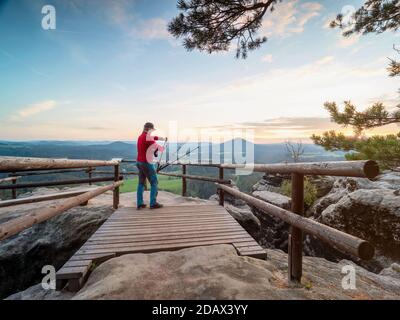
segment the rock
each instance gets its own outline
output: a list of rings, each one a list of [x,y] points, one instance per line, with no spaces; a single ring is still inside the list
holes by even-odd
[[[268,260],[262,260],[238,255],[232,245],[215,245],[189,248],[177,251],[146,254],[131,254],[112,259],[98,266],[90,276],[86,284],[72,299],[76,300],[97,299],[217,299],[226,300],[249,299],[400,299],[400,281],[394,278],[373,274],[355,265],[356,275],[356,289],[346,289],[342,288],[342,267],[352,263],[347,261],[338,264],[319,258],[303,257],[303,276],[301,285],[287,285],[287,255],[278,250],[268,250]],[[40,293],[40,286],[9,297],[8,299],[54,299],[53,295]],[[69,299],[65,292],[57,298]]]
[[[311,176],[307,179],[316,187],[317,193],[316,195],[318,199],[319,198],[324,196],[328,194],[331,190],[334,184],[335,180],[335,178],[330,176]]]
[[[365,190],[361,189],[350,193],[341,198],[338,202],[327,207],[321,214],[319,220],[323,223],[339,229],[369,241],[379,250],[384,254],[400,261],[400,196],[395,191],[387,189],[375,189]]]
[[[262,191],[279,192],[282,184],[285,179],[290,178],[289,176],[276,174],[265,174],[262,179],[255,184],[252,189],[252,191]]]
[[[23,291],[14,294],[6,298],[6,300],[68,300],[72,298],[76,293],[66,291],[44,290],[41,284],[37,284]]]
[[[400,264],[394,263],[389,267],[384,269],[379,273],[379,274],[383,276],[386,276],[398,279],[399,281],[400,279]]]
[[[258,218],[253,214],[249,206],[246,205],[241,207],[236,207],[232,205],[228,204],[227,203],[224,207],[235,219],[245,224],[249,223],[254,225],[255,227],[259,229],[260,227],[260,222]]]
[[[374,181],[360,178],[340,178],[336,180],[331,191],[325,196],[317,200],[308,211],[306,215],[311,216],[320,222],[335,228],[369,241],[376,247],[376,254],[374,259],[368,262],[360,262],[364,267],[377,272],[391,263],[400,261],[400,174],[396,172],[385,172]]]
[[[257,233],[252,233],[251,230],[248,230],[253,237],[263,246],[267,248],[275,248],[287,251],[289,226],[279,218],[276,218],[253,207],[253,212],[260,221],[261,223],[261,230]],[[251,194],[257,198],[267,202],[285,209],[290,209],[291,205],[291,199],[288,197],[277,193],[264,190],[265,191],[255,191]]]
[[[252,212],[250,207],[243,201],[239,199],[233,197],[229,194],[225,192],[224,195],[224,208],[247,230],[251,230],[252,233],[258,233],[260,229],[260,222],[256,216]],[[219,195],[215,194],[210,197],[209,200],[219,202]],[[238,186],[232,185],[232,188],[238,190]]]
[[[87,206],[74,208],[60,215],[26,230],[0,243],[0,299],[17,291],[23,290],[42,279],[44,275],[41,272],[43,265],[53,265],[57,270],[82,246],[91,235],[113,211],[112,206],[112,192],[108,192],[89,201]],[[19,217],[38,209],[53,205],[63,200],[50,201],[21,205],[12,207],[0,208],[0,223]],[[165,205],[177,206],[190,204],[203,205],[217,204],[215,202],[191,197],[183,197],[164,191],[160,191],[157,199]],[[135,193],[121,193],[120,198],[120,206],[135,206]],[[24,196],[29,196],[43,194],[57,193],[62,190],[56,188],[40,188]],[[145,192],[144,198],[147,203],[149,202],[149,192]],[[70,191],[82,188],[64,188],[63,191]],[[46,299],[51,297],[46,294]]]
[[[289,210],[291,206],[291,198],[288,197],[284,195],[278,193],[267,191],[255,191],[251,194],[255,197],[261,200],[265,201],[281,208]]]
[[[113,211],[111,206],[99,206],[90,204],[86,207],[76,207],[62,214],[30,228],[10,238],[0,242],[0,298],[27,287],[39,281],[44,276],[41,272],[43,266],[48,265],[53,265],[56,269],[60,268],[103,222]],[[8,215],[4,213],[0,214],[0,223],[31,212],[33,205],[14,207]],[[36,208],[50,204],[44,202],[39,204],[35,204]]]

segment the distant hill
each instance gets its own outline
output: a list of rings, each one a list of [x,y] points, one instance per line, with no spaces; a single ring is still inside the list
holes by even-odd
[[[114,158],[136,159],[136,144],[133,142],[128,142],[118,141],[114,142],[70,141],[30,141],[26,142],[0,141],[0,156],[44,157],[57,158],[86,159],[93,159],[108,160]],[[286,161],[290,161],[283,143],[271,144],[253,144],[248,142],[247,146],[254,147],[254,161],[257,163],[274,163]],[[311,144],[304,144],[305,152],[302,158],[305,161],[317,161],[344,160],[344,152],[327,152],[322,147]],[[202,148],[209,148],[208,157],[213,153],[220,157],[221,161],[224,157],[227,159],[232,159],[232,153],[238,145],[242,144],[242,152],[246,151],[246,141],[238,139],[218,145],[202,143]],[[191,155],[191,160],[195,161],[196,154],[200,154],[200,149],[198,149],[195,154]],[[196,143],[192,143],[188,146],[192,150],[199,145]],[[188,148],[183,149],[179,152],[185,153]],[[182,161],[189,158],[183,157]],[[179,148],[183,144],[178,144]]]
[[[121,142],[112,142],[93,144],[93,143],[48,141],[28,142],[6,142],[2,141],[0,144],[0,156],[40,157],[59,158],[84,159],[91,159],[108,160],[112,158],[128,158],[130,159],[136,156],[136,145],[131,143]]]

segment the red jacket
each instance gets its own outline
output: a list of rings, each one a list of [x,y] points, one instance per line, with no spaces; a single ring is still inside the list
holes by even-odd
[[[154,153],[157,149],[161,151],[163,150],[163,147],[159,146],[155,141],[159,139],[158,136],[152,136],[146,132],[145,131],[138,137],[137,144],[137,162],[145,162],[150,163],[153,161]]]

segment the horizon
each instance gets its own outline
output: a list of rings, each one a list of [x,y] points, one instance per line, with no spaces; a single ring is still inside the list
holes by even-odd
[[[135,140],[146,120],[154,122],[162,133],[168,133],[171,122],[176,123],[177,131],[199,136],[203,129],[222,139],[227,132],[235,132],[245,138],[246,131],[253,131],[253,143],[280,143],[286,140],[301,140],[309,143],[311,134],[320,134],[327,130],[338,130],[347,134],[352,134],[351,128],[343,128],[331,122],[323,106],[324,102],[350,100],[361,110],[380,100],[391,110],[398,104],[398,80],[387,76],[388,58],[396,56],[392,47],[398,36],[391,33],[343,38],[340,31],[328,28],[326,23],[348,6],[359,7],[363,0],[314,1],[310,0],[293,0],[277,5],[275,12],[264,19],[260,34],[268,36],[268,41],[258,50],[251,52],[246,60],[235,59],[233,49],[220,55],[185,51],[179,40],[173,39],[166,29],[167,24],[177,13],[176,0],[156,1],[149,4],[142,0],[128,1],[124,0],[91,2],[54,0],[52,4],[56,8],[57,20],[56,30],[44,30],[41,26],[43,1],[14,0],[0,2],[0,71],[0,113],[1,139],[19,141],[29,140],[124,141]],[[399,131],[399,125],[393,124],[367,131],[366,135],[395,133]]]

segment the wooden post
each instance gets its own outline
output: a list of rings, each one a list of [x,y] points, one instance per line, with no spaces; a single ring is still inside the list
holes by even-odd
[[[291,225],[290,230],[290,235],[289,239],[290,243],[288,246],[288,262],[289,266],[288,270],[289,274],[288,275],[289,281],[300,283],[302,275],[302,261],[303,241],[303,237],[302,230]],[[304,174],[292,173],[292,182],[291,211],[302,216],[304,209]]]
[[[224,190],[220,189],[219,190],[219,205],[224,206]],[[222,180],[224,179],[224,170],[221,166],[219,169],[219,179]]]
[[[91,179],[92,179],[92,167],[89,167],[88,170],[88,178]],[[89,185],[92,185],[92,183],[90,180]]]
[[[12,198],[15,199],[17,198],[17,191],[14,187],[12,190]],[[12,184],[16,184],[17,183],[17,179],[16,178],[12,180]],[[13,174],[15,175],[15,171]]]
[[[118,209],[119,203],[119,187],[118,185],[115,189],[114,187],[113,196],[113,207],[114,209]],[[119,164],[114,166],[114,181],[117,182],[119,181]]]
[[[182,177],[182,196],[186,196],[187,190],[187,181],[185,177]],[[182,164],[182,174],[185,175],[186,175],[186,165],[184,164]]]

